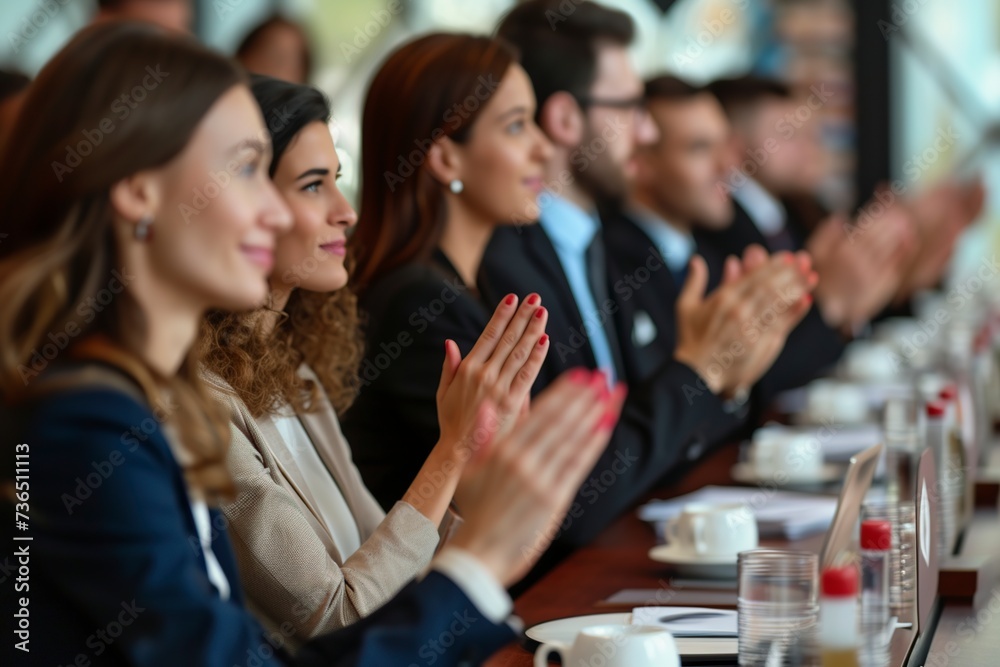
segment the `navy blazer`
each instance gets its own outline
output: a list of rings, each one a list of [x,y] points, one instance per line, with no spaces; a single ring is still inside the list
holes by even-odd
[[[213,550],[231,585],[230,599],[222,599],[209,580],[181,469],[152,410],[132,397],[111,388],[81,387],[48,395],[17,411],[16,426],[9,415],[3,424],[3,439],[11,460],[14,443],[27,443],[30,451],[30,510],[26,542],[5,541],[5,549],[28,547],[31,579],[24,591],[4,596],[6,608],[23,596],[30,600],[30,654],[14,650],[15,664],[198,665],[379,665],[479,663],[514,637],[510,628],[484,619],[459,586],[435,571],[418,583],[409,585],[376,613],[343,630],[313,639],[292,659],[283,650],[280,632],[266,634],[245,607],[223,514],[211,510]],[[9,648],[17,620],[9,607],[3,611]],[[5,462],[4,478],[11,479],[11,467]]]

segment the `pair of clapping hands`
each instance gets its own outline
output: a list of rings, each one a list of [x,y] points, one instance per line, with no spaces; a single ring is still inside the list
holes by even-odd
[[[621,383],[610,389],[605,374],[584,369],[568,370],[529,405],[530,390],[548,351],[547,312],[534,293],[519,304],[516,295],[508,295],[497,308],[481,337],[463,360],[455,342],[446,340],[442,374],[436,398],[441,437],[433,453],[458,477],[456,496],[464,521],[450,543],[479,559],[504,586],[523,578],[547,545],[538,544],[539,536],[552,536],[584,479],[606,447],[625,401],[626,389]],[[741,260],[729,258],[721,286],[706,297],[707,269],[702,259],[696,256],[677,304],[679,333],[676,357],[699,373],[713,393],[728,395],[749,387],[771,366],[789,332],[809,308],[816,277],[807,254],[779,253],[770,257],[762,248],[752,247]],[[716,370],[713,355],[728,351],[733,362]]]

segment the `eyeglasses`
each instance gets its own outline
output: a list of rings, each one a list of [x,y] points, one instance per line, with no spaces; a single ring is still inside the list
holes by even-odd
[[[624,99],[609,99],[584,96],[580,96],[576,98],[578,103],[582,108],[593,107],[603,107],[628,110],[640,110],[644,109],[646,101],[645,96],[641,95],[636,97]]]

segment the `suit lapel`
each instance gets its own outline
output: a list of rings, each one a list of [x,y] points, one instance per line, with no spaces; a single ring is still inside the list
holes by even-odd
[[[250,417],[248,423],[256,441],[255,446],[262,454],[268,467],[272,467],[271,476],[280,475],[281,482],[294,493],[302,505],[310,511],[305,516],[330,553],[342,556],[319,513],[302,490],[294,481],[293,477],[279,457],[275,456],[268,446],[267,442],[284,442],[283,438],[277,428],[271,415],[264,415],[257,419]],[[311,438],[315,436],[307,430]]]
[[[524,236],[521,240],[527,256],[536,270],[543,275],[546,282],[542,283],[550,285],[554,289],[559,311],[549,307],[550,323],[554,312],[563,313],[565,321],[562,323],[567,340],[571,329],[577,329],[587,341],[583,351],[587,358],[585,363],[591,366],[596,366],[596,362],[586,329],[583,325],[583,318],[563,269],[562,264],[548,236],[540,226],[536,224],[529,228],[524,228]]]
[[[333,408],[328,401],[325,394],[321,392],[320,400],[322,404],[321,409],[300,415],[300,419],[314,446],[349,507],[361,534],[361,543],[366,538],[366,533],[373,529],[369,524],[374,517],[366,517],[361,499],[357,497],[357,486],[349,474],[353,466],[346,446],[340,447],[341,442],[346,444],[335,417]],[[314,373],[304,365],[299,370],[299,375],[314,382],[319,382]],[[375,521],[376,526],[382,519]]]

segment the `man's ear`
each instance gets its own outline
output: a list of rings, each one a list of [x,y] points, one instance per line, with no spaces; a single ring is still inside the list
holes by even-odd
[[[585,119],[584,113],[577,101],[569,92],[560,91],[553,94],[544,102],[539,117],[539,124],[542,130],[556,146],[570,148],[578,146],[583,140],[584,135]]]
[[[427,153],[425,163],[432,176],[441,183],[446,186],[456,179],[462,180],[462,159],[460,146],[446,136],[434,141]]]

